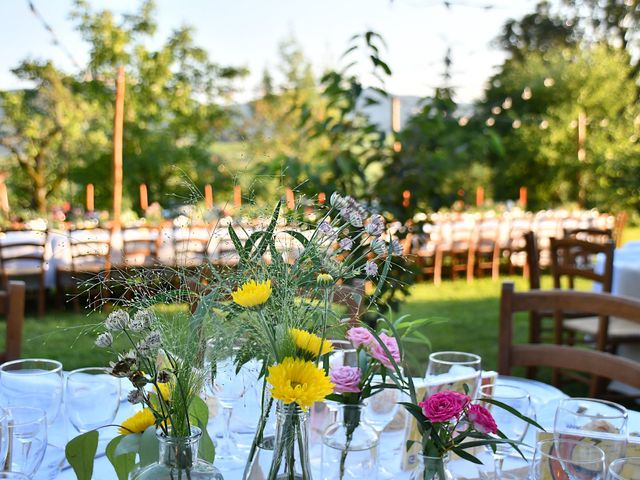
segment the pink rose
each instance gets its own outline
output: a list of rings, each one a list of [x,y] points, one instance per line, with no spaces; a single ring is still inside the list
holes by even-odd
[[[330,374],[331,382],[334,383],[334,391],[337,393],[359,393],[360,391],[361,372],[359,368],[347,366],[340,367],[331,369]]]
[[[496,423],[490,412],[484,407],[477,404],[472,404],[469,408],[467,417],[475,429],[480,432],[486,434],[493,434],[497,433],[498,428]]]
[[[374,339],[374,343],[372,344],[370,354],[371,352],[372,357],[379,361],[381,364],[390,369],[394,368],[390,358],[381,344]],[[390,337],[383,333],[379,335],[381,341],[384,343],[396,364],[400,363],[400,354],[396,338]]]
[[[364,327],[353,327],[346,332],[346,338],[353,344],[355,348],[368,347],[372,345],[375,341],[374,337],[368,329]]]
[[[433,423],[437,423],[446,422],[458,417],[463,411],[466,406],[470,401],[470,397],[466,395],[457,392],[445,390],[430,396],[425,400],[418,404],[422,409],[425,416]]]

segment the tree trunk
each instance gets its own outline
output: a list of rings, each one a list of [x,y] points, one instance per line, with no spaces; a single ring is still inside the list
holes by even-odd
[[[47,210],[47,189],[46,185],[40,185],[36,184],[34,187],[34,192],[33,203],[34,209],[38,211],[39,214],[46,216]]]

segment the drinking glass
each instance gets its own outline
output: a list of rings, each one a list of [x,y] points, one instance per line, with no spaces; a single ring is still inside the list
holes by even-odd
[[[21,473],[17,472],[0,472],[0,480],[31,480],[27,476]]]
[[[508,439],[521,442],[525,437],[529,424],[501,407],[481,401],[484,399],[492,399],[508,405],[524,415],[531,417],[533,416],[533,409],[530,395],[524,390],[515,386],[497,385],[485,385],[480,388],[478,395],[478,399],[491,413],[497,424],[499,429],[505,434]],[[513,450],[513,447],[508,444],[498,444],[493,455],[494,463],[494,470],[495,478],[508,479],[516,478],[512,475],[502,471],[504,460]]]
[[[6,362],[0,366],[0,404],[4,406],[29,406],[42,409],[46,412],[49,425],[53,424],[57,418],[61,409],[63,388],[63,378],[62,365],[59,361],[44,359],[25,359]]]
[[[244,459],[237,455],[238,447],[231,435],[231,418],[233,413],[234,403],[250,390],[257,380],[257,371],[254,376],[253,368],[245,366],[236,374],[235,356],[240,347],[234,347],[220,360],[214,361],[220,357],[220,347],[214,338],[207,342],[205,353],[205,366],[209,371],[207,386],[222,408],[223,418],[222,440],[216,445],[216,463],[221,469],[228,470],[241,467],[244,463]]]
[[[425,377],[427,382],[427,397],[444,390],[452,390],[461,393],[465,393],[464,388],[465,384],[469,391],[469,395],[473,400],[476,396],[481,382],[481,357],[477,355],[463,352],[446,351],[444,352],[436,352],[429,355],[429,361]]]
[[[557,408],[554,425],[554,438],[579,440],[589,439],[605,452],[605,459],[607,465],[613,461],[624,456],[626,450],[628,434],[627,428],[628,416],[626,408],[612,402],[585,398],[573,398],[563,400]]]
[[[640,457],[628,457],[617,459],[610,463],[609,467],[607,480],[634,480],[640,478]]]
[[[545,480],[550,478],[556,480],[605,480],[605,455],[603,450],[589,443],[568,439],[557,439],[538,442],[531,465],[530,480]]]
[[[4,465],[7,456],[9,439],[8,427],[8,423],[9,417],[8,412],[4,409],[0,407],[0,468]]]
[[[367,423],[373,427],[380,437],[389,423],[391,423],[397,414],[399,407],[398,402],[401,401],[401,391],[396,388],[384,388],[374,395],[365,400],[364,416]],[[396,476],[387,470],[382,463],[379,463],[378,470],[378,479],[392,479]],[[379,375],[373,376],[372,386],[383,384],[383,378]],[[387,378],[387,383],[392,381]],[[383,448],[380,454],[384,454]]]
[[[357,351],[349,341],[345,340],[333,340],[332,338],[331,342],[333,346],[333,350],[329,356],[329,364],[330,368],[338,368],[344,366],[357,367],[358,365]]]
[[[112,424],[117,414],[120,404],[121,384],[120,379],[109,374],[107,368],[97,367],[91,367],[74,370],[67,375],[65,404],[68,418],[78,432],[83,433],[105,425]]]
[[[9,447],[5,465],[9,467],[9,471],[22,473],[31,478],[38,470],[44,458],[47,446],[47,417],[45,411],[39,408],[14,406],[7,408],[9,419],[8,427],[9,435]]]

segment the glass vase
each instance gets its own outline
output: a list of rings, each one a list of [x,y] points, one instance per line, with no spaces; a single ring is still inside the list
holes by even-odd
[[[418,463],[416,467],[411,473],[410,480],[454,480],[454,477],[451,473],[448,467],[449,458],[450,458],[448,453],[441,457],[434,457],[422,455],[418,455]]]
[[[198,458],[198,452],[199,444],[202,433],[200,429],[192,426],[190,437],[174,437],[165,435],[162,431],[158,431],[157,436],[159,443],[159,461],[141,469],[131,475],[131,480],[224,480],[222,474],[211,464]]]
[[[247,462],[243,473],[242,480],[264,480],[270,468],[273,456],[273,449],[275,441],[275,428],[276,404],[270,395],[268,389],[263,388],[262,402],[261,407],[261,414],[251,446],[247,458]]]
[[[278,400],[275,411],[276,417],[276,428],[273,446],[273,456],[271,464],[266,480],[312,480],[309,457],[309,413],[304,411],[296,404],[285,404]]]
[[[345,405],[339,404],[337,418],[335,423],[327,427],[322,438],[322,480],[337,480],[370,478],[375,478],[377,470],[379,436],[375,429],[364,420],[363,415],[364,405]]]

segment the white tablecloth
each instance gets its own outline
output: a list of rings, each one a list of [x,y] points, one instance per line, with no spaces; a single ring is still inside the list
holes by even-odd
[[[531,394],[536,411],[540,412],[539,421],[546,427],[552,426],[553,422],[552,414],[548,414],[548,405],[553,405],[567,396],[555,388],[537,381],[512,377],[500,377],[497,383],[518,386],[526,390]],[[247,427],[251,424],[255,425],[259,411],[258,402],[249,400],[240,403],[234,410],[233,426],[242,454],[246,456],[253,434]],[[404,442],[404,431],[396,432],[384,432],[381,437],[381,443],[379,464],[384,465],[386,469],[395,474],[397,479],[407,479],[411,473],[400,471],[400,458],[396,448]],[[94,474],[94,480],[110,480],[116,478],[111,466],[105,457],[101,457],[96,460]],[[312,434],[312,439],[310,456],[315,478],[319,478],[321,447],[319,435]],[[133,411],[133,406],[123,403],[116,422],[120,421],[130,415]],[[241,478],[242,468],[231,471],[223,471],[226,480],[237,480]],[[219,417],[210,422],[208,430],[214,439],[220,428]],[[61,480],[71,480],[75,478],[72,469],[66,468],[57,478]],[[474,467],[466,462],[456,465],[457,469],[465,470]],[[530,444],[535,444],[535,432],[531,430],[528,440]],[[115,429],[110,429],[104,434],[110,438],[116,434]],[[640,414],[636,419],[637,427],[640,431]],[[71,426],[70,428],[71,436],[75,435]],[[544,411],[545,418],[540,418]]]

